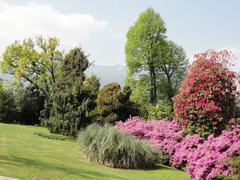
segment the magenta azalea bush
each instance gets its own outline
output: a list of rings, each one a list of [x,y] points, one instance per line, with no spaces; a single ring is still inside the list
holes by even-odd
[[[172,157],[172,163],[173,167],[179,168],[183,169],[186,165],[190,158],[193,153],[196,152],[197,149],[199,144],[203,143],[203,137],[202,139],[199,135],[195,134],[196,135],[188,135],[179,143],[175,146],[175,152],[173,156]]]
[[[161,120],[145,121],[138,117],[132,117],[125,122],[121,122],[116,123],[116,127],[117,127],[124,132],[131,134],[136,137],[143,140],[147,140],[153,144],[156,148],[163,151],[169,155],[171,162],[173,167],[184,169],[191,175],[192,179],[198,180],[203,179],[209,180],[213,179],[217,175],[224,175],[229,176],[237,172],[234,168],[230,166],[228,162],[229,158],[235,156],[240,150],[240,125],[236,126],[231,130],[227,131],[223,131],[221,135],[215,138],[214,135],[210,135],[206,141],[197,134],[184,136],[184,135],[180,128],[175,121],[169,122],[171,121]]]
[[[197,180],[203,179],[207,179],[207,180],[211,179],[217,175],[221,174],[227,176],[232,175],[236,170],[228,164],[229,157],[235,156],[240,149],[240,126],[237,126],[230,131],[223,131],[219,137],[215,137],[211,134],[208,138],[203,144],[199,144],[196,150],[188,157],[188,161],[187,172],[190,173],[193,178]]]
[[[171,121],[159,120],[145,121],[142,119],[138,117],[132,117],[125,122],[120,121],[116,123],[116,126],[123,131],[127,133],[129,133],[140,139],[147,140],[148,140],[158,149],[165,151],[168,155],[173,155],[175,151],[175,146],[181,141],[183,137],[183,133],[175,121],[169,122]]]

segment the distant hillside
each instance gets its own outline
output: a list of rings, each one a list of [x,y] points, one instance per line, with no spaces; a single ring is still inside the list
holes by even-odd
[[[127,70],[125,66],[121,65],[108,66],[104,66],[92,65],[87,71],[86,73],[87,75],[96,74],[99,79],[100,77],[100,82],[102,87],[103,86],[109,83],[113,82],[117,82],[122,86],[124,85],[124,81],[127,74]]]

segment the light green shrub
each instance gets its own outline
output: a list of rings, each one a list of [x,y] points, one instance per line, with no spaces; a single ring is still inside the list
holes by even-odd
[[[154,106],[150,106],[148,109],[148,119],[161,119],[165,118],[168,119],[172,119],[173,114],[172,113],[172,106],[168,103],[164,102],[160,102]]]

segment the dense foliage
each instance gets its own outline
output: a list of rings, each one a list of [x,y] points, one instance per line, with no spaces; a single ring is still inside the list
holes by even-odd
[[[94,97],[91,92],[96,90],[99,86],[97,87],[92,87],[95,89],[91,89],[92,85],[89,81],[85,83],[85,76],[84,71],[89,67],[89,61],[80,48],[75,48],[70,51],[65,57],[63,62],[61,66],[61,75],[59,79],[57,79],[56,86],[53,90],[50,96],[50,106],[47,110],[49,109],[49,118],[44,121],[47,126],[51,132],[65,134],[63,135],[77,136],[78,131],[90,123],[88,122],[89,118],[87,118],[88,114],[94,107],[93,103]]]
[[[16,108],[17,119],[17,123],[24,124],[32,124],[30,125],[36,124],[40,124],[40,112],[43,110],[44,106],[45,97],[44,96],[39,90],[34,87],[34,86],[31,85],[26,87],[22,86],[18,86],[15,91],[14,94],[14,101]]]
[[[165,118],[170,120],[173,117],[172,106],[169,102],[161,101],[156,104],[157,105],[152,105],[148,107],[148,119],[165,119]]]
[[[170,161],[174,167],[185,169],[186,168],[188,173],[190,174],[192,178],[197,180],[202,179],[212,179],[219,174],[228,176],[239,173],[239,169],[233,167],[237,166],[232,164],[237,161],[233,160],[229,161],[229,158],[237,155],[240,150],[240,126],[234,126],[231,130],[223,131],[221,135],[216,137],[213,134],[209,136],[207,140],[205,140],[198,135],[197,134],[184,136],[182,132],[176,122],[171,122],[163,120],[156,121],[144,121],[138,117],[134,117],[125,122],[118,122],[116,125],[119,129],[126,133],[133,135],[139,139],[143,140],[147,140],[154,145],[157,149],[165,151],[169,155]]]
[[[43,108],[44,100],[44,96],[41,95],[39,91],[32,86],[27,86],[25,87],[21,86],[17,86],[17,88],[12,88],[5,86],[2,84],[2,80],[0,78],[0,122],[10,123],[31,124],[40,124],[40,120],[39,119],[40,113]]]
[[[238,92],[237,95],[236,101],[236,105],[234,109],[234,118],[238,119],[236,118],[238,118],[239,120],[239,124],[240,124],[240,92]],[[240,83],[240,75],[239,77],[239,85]]]
[[[159,160],[159,153],[150,145],[146,143],[141,142],[130,135],[125,134],[121,132],[116,128],[107,124],[102,126],[96,124],[92,124],[87,127],[84,131],[80,132],[79,136],[79,140],[80,144],[89,160],[108,166],[116,168],[129,168],[133,169],[144,168],[149,168],[154,167]]]
[[[131,88],[127,87],[127,86],[122,89],[118,83],[110,83],[112,84],[105,85],[100,91],[97,97],[97,113],[98,115],[96,121],[99,122],[103,123],[107,122],[113,124],[116,120],[121,120],[125,121],[130,115],[135,116],[139,114],[138,105],[130,101]]]
[[[17,115],[16,112],[16,107],[14,103],[14,98],[12,93],[7,91],[6,90],[3,86],[2,81],[0,78],[0,122],[11,123],[16,122]]]
[[[174,104],[174,111],[175,117],[183,128],[185,128],[188,132],[197,133],[206,138],[210,133],[215,133],[219,134],[225,127],[229,120],[233,114],[233,110],[235,105],[236,93],[235,74],[225,67],[227,62],[230,57],[229,52],[225,51],[216,52],[212,50],[195,55],[195,60],[190,68],[188,73],[183,83],[182,84],[178,94],[173,98]]]

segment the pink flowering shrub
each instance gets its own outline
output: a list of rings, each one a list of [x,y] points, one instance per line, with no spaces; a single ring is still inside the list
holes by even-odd
[[[188,135],[184,137],[183,133],[175,121],[171,122],[163,120],[144,121],[144,120],[138,117],[133,117],[124,122],[119,122],[115,125],[121,130],[125,132],[133,135],[138,138],[143,140],[147,140],[153,144],[157,149],[162,150],[169,155],[173,167],[180,168],[186,168],[187,172],[191,175],[192,179],[198,180],[203,179],[210,180],[214,178],[215,176],[220,174],[229,176],[236,172],[236,169],[230,166],[228,162],[229,158],[237,154],[238,151],[240,151],[240,126],[236,126],[231,130],[227,131],[223,131],[220,136],[216,137],[213,134],[209,136],[207,140],[203,139],[198,134],[192,135]]]
[[[229,157],[234,157],[240,149],[240,126],[236,126],[232,131],[223,131],[219,137],[215,137],[211,134],[208,138],[203,144],[199,144],[197,149],[188,157],[188,162],[187,171],[192,177],[192,178],[197,180],[204,179],[209,180],[219,174],[223,175],[228,176],[232,175],[235,171],[235,169],[229,165],[228,161]]]
[[[231,117],[234,108],[236,96],[236,77],[234,73],[225,67],[228,61],[231,56],[229,52],[225,50],[218,52],[211,50],[198,54],[194,56],[195,60],[191,66],[188,73],[183,81],[178,94],[173,98],[174,106],[174,114],[176,119],[179,123],[187,132],[196,133],[200,134],[202,137],[206,137],[212,133],[219,134],[225,127]]]
[[[175,146],[175,152],[173,156],[172,157],[172,163],[173,167],[180,168],[184,169],[182,168],[186,167],[186,165],[190,158],[193,153],[196,152],[197,149],[199,144],[203,143],[203,137],[202,139],[199,135],[195,134],[196,135],[188,135],[179,143]]]
[[[181,141],[183,137],[183,133],[180,129],[176,122],[172,121],[173,122],[163,120],[159,120],[145,121],[142,119],[138,117],[133,117],[124,122],[120,121],[116,123],[116,126],[123,131],[127,133],[129,133],[140,139],[147,140],[148,140],[158,149],[160,149],[170,155],[173,155],[175,151],[175,146]]]

